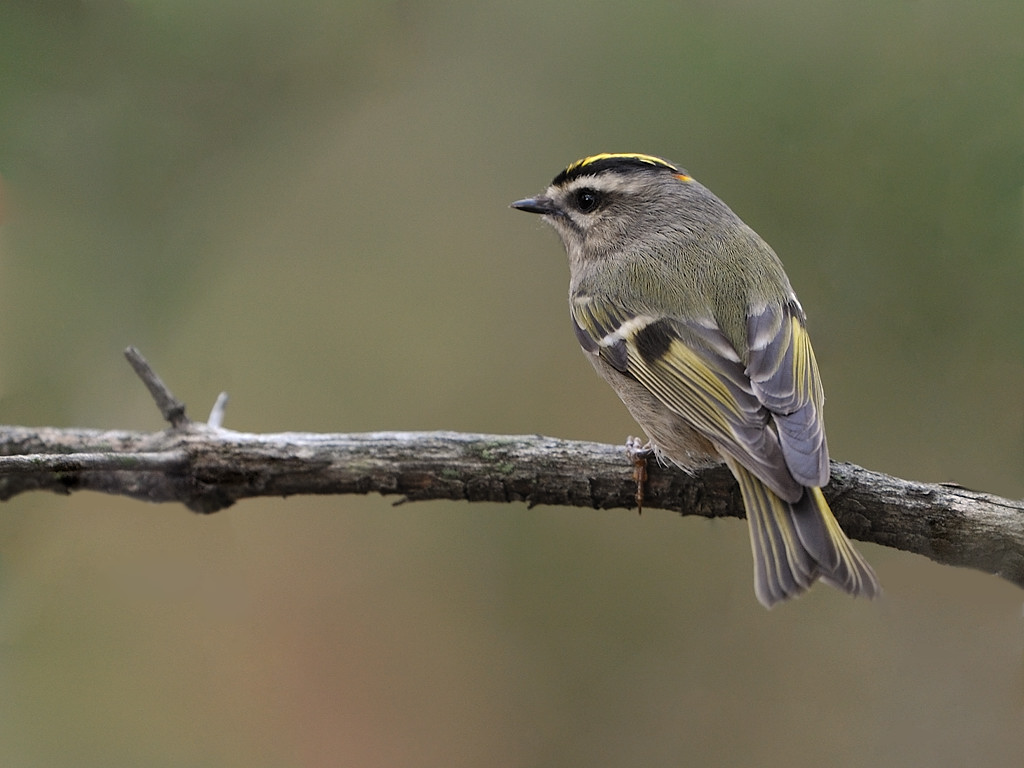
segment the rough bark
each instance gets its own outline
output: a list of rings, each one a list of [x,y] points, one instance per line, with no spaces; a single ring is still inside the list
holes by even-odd
[[[0,501],[33,489],[62,493],[90,490],[157,502],[177,501],[198,512],[211,513],[249,497],[306,494],[376,493],[399,496],[399,501],[447,499],[607,508],[635,508],[636,483],[623,447],[529,435],[514,436],[441,432],[383,432],[348,434],[293,433],[247,434],[189,420],[181,403],[175,399],[136,352],[127,353],[172,428],[157,433],[0,426]],[[1024,502],[1009,500],[948,484],[930,484],[907,481],[848,464],[832,462],[832,481],[824,491],[838,519],[850,537],[924,555],[941,563],[969,567],[998,575],[1024,587]],[[718,464],[687,473],[650,461],[645,489],[644,506],[709,517],[744,517],[741,498],[729,472]],[[219,425],[225,403],[222,395],[210,421]]]

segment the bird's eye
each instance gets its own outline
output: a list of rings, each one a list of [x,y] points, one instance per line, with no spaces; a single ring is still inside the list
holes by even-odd
[[[599,192],[589,188],[584,188],[577,191],[574,196],[575,207],[580,211],[584,213],[589,213],[595,210],[599,205],[601,201],[601,196]]]

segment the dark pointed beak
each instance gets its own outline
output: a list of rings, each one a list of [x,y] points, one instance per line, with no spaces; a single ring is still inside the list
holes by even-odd
[[[553,215],[559,212],[552,199],[545,196],[537,196],[537,197],[520,200],[512,203],[511,207],[515,209],[536,214]]]

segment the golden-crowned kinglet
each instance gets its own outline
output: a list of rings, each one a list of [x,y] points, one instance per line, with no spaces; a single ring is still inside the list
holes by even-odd
[[[806,591],[818,578],[852,595],[874,597],[881,591],[872,569],[844,535],[820,490],[829,481],[829,461],[822,418],[823,392],[802,309],[775,252],[722,201],[678,167],[662,159],[644,154],[597,154],[573,163],[557,175],[544,194],[512,203],[515,209],[542,215],[559,233],[569,258],[571,316],[578,341],[600,375],[612,386],[649,438],[656,455],[686,469],[711,456],[723,459],[738,481],[749,519],[756,596],[766,607]]]

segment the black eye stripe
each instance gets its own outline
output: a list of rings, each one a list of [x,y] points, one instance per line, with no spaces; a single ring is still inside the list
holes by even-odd
[[[573,203],[578,210],[584,213],[589,213],[597,209],[600,205],[603,199],[603,194],[591,188],[584,187],[576,191],[573,195]]]

